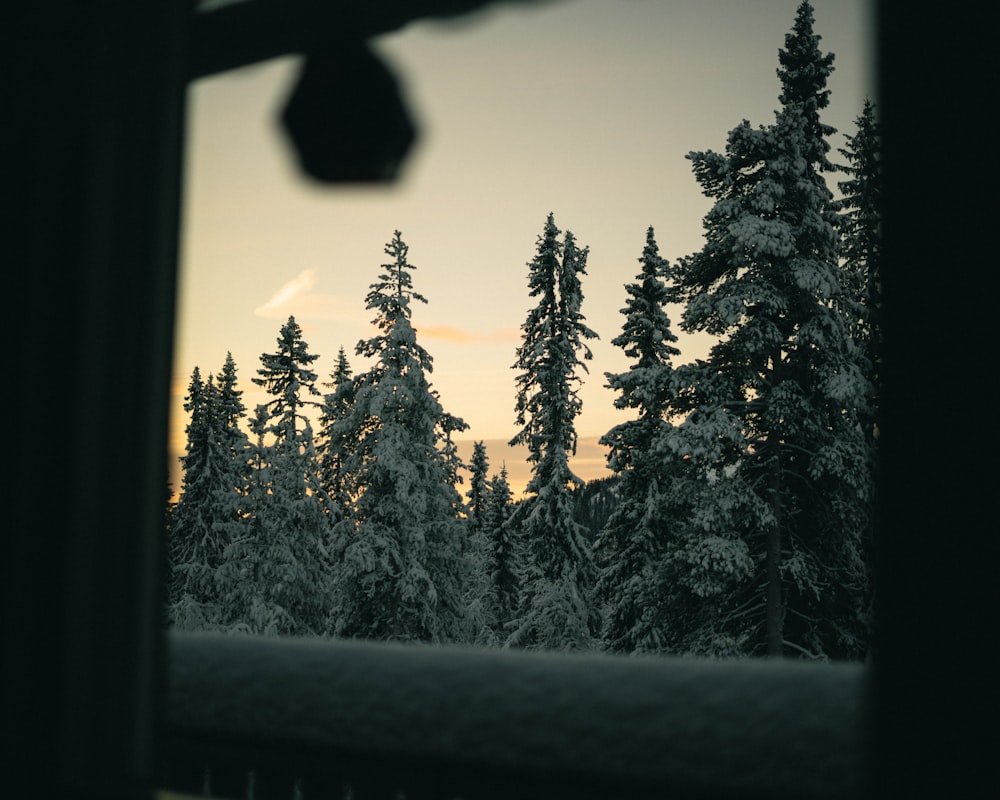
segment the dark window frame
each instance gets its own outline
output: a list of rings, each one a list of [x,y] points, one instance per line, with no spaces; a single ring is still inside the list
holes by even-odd
[[[168,647],[159,623],[165,441],[173,323],[185,86],[207,42],[221,41],[179,0],[19,3],[13,14],[4,140],[11,212],[6,247],[14,350],[7,360],[12,508],[0,553],[5,641],[3,667],[5,754],[37,797],[149,797],[155,789],[162,750]],[[993,43],[973,4],[958,2],[942,13],[899,0],[878,3],[881,108],[885,148],[885,286],[887,349],[878,579],[879,645],[869,677],[865,731],[868,796],[986,796],[1000,784],[995,767],[996,733],[981,733],[978,722],[997,711],[995,681],[988,666],[989,633],[997,605],[995,518],[983,519],[992,481],[980,455],[996,453],[991,397],[977,343],[992,340],[990,298],[978,281],[992,216],[978,189],[991,185],[989,127],[980,117]],[[366,36],[403,23],[416,3],[370,3],[336,2],[334,23]],[[290,27],[264,25],[278,40],[250,46],[232,64],[313,46]],[[249,0],[246,6],[272,20],[273,0]],[[247,42],[228,23],[220,29],[222,42]],[[947,428],[938,433],[935,414],[946,416]],[[441,0],[426,7],[453,8],[459,3]]]

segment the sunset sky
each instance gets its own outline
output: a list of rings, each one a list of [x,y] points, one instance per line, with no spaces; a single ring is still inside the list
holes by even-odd
[[[516,494],[528,478],[522,454],[504,447],[514,433],[514,360],[522,323],[532,303],[526,288],[527,266],[548,213],[590,250],[582,311],[599,336],[581,394],[584,410],[576,422],[581,444],[572,468],[584,480],[608,475],[599,436],[626,417],[614,410],[603,372],[625,370],[629,362],[609,343],[621,331],[625,284],[635,277],[647,227],[653,225],[662,255],[674,261],[701,248],[703,215],[709,208],[684,156],[692,150],[724,150],[727,132],[745,118],[755,126],[772,123],[778,103],[778,51],[792,25],[799,0],[561,0],[539,5],[504,5],[456,23],[422,23],[378,40],[377,48],[398,71],[422,135],[398,184],[385,188],[324,188],[301,179],[276,120],[299,64],[292,57],[195,82],[190,92],[171,449],[183,453],[185,416],[181,405],[193,367],[216,374],[231,350],[249,409],[266,400],[252,383],[263,352],[274,352],[278,330],[291,314],[300,323],[322,381],[327,380],[342,345],[356,373],[367,366],[353,347],[372,332],[364,298],[386,259],[382,249],[397,228],[409,246],[415,289],[430,301],[414,308],[413,323],[436,368],[429,378],[447,410],[468,422],[466,457],[474,440],[485,440],[493,472],[505,463]],[[822,51],[836,53],[825,122],[837,128],[833,148],[842,147],[867,96],[876,102],[871,0],[813,0]],[[681,362],[705,355],[707,342],[681,335]]]

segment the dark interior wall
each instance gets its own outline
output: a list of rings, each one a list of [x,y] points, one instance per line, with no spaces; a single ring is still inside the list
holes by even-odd
[[[9,423],[4,440],[10,477],[5,495],[13,510],[3,527],[0,590],[3,594],[3,710],[5,774],[29,782],[28,794],[6,796],[135,797],[149,787],[161,651],[157,610],[159,555],[165,476],[164,451],[176,257],[178,189],[183,103],[184,3],[155,0],[140,2],[58,2],[18,4],[5,10],[4,179],[7,206],[3,242],[8,320],[4,392]]]
[[[997,394],[990,387],[996,367],[996,327],[994,275],[997,258],[989,239],[995,226],[996,144],[988,122],[995,74],[993,33],[984,23],[982,4],[961,2],[943,6],[883,0],[879,3],[880,89],[884,160],[884,321],[886,348],[880,537],[877,559],[879,650],[875,668],[872,733],[878,797],[987,796],[1000,788],[996,754],[1000,738],[993,723],[998,711],[992,644],[1000,587],[996,577],[998,521],[994,506],[997,442]]]

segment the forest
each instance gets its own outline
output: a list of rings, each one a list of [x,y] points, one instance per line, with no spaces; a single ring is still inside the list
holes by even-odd
[[[866,101],[836,164],[821,113],[829,102],[833,54],[821,52],[810,3],[802,1],[779,56],[780,96],[773,123],[755,127],[745,120],[729,131],[725,150],[688,153],[694,178],[713,205],[703,219],[703,249],[672,261],[661,255],[653,227],[647,230],[634,280],[623,287],[622,327],[612,342],[629,359],[626,371],[604,375],[614,405],[629,416],[602,436],[612,477],[585,484],[569,468],[577,443],[578,392],[596,333],[586,325],[582,285],[589,249],[547,215],[527,267],[528,311],[515,354],[514,444],[526,447],[531,475],[524,498],[514,501],[504,468],[493,469],[482,441],[465,464],[454,439],[469,426],[444,408],[429,379],[434,364],[411,323],[414,305],[428,301],[416,290],[408,246],[397,229],[364,303],[375,328],[353,351],[369,366],[357,374],[343,347],[325,380],[294,316],[281,325],[274,351],[262,354],[253,381],[271,400],[248,410],[231,355],[215,374],[191,373],[184,407],[188,417],[179,496],[167,509],[165,529],[170,570],[164,623],[176,629],[281,636],[315,636],[549,650],[732,657],[775,656],[822,660],[863,660],[871,654],[873,589],[872,570],[880,407],[880,139],[875,105]],[[714,342],[706,359],[680,363],[676,329],[709,334]],[[675,324],[667,306],[684,309]]]

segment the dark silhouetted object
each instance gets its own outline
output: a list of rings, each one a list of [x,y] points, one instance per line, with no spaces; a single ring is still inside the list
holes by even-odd
[[[329,53],[308,56],[293,92],[282,113],[282,123],[294,146],[302,171],[321,182],[373,182],[394,180],[416,137],[416,130],[401,95],[399,83],[386,64],[363,43],[352,43]]]

